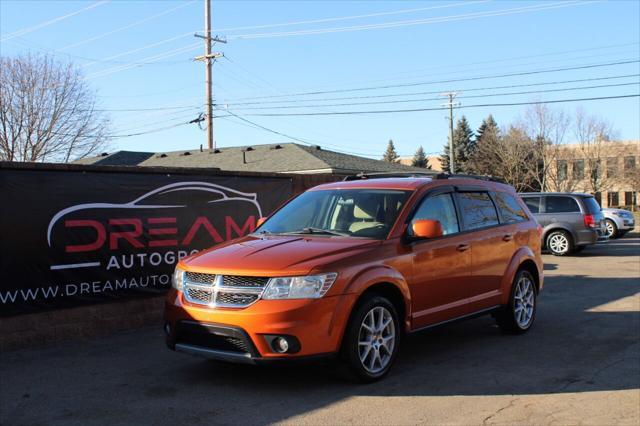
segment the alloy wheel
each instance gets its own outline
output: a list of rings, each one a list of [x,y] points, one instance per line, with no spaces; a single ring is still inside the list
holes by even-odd
[[[389,364],[392,358],[396,342],[396,329],[393,317],[389,310],[381,306],[376,306],[369,311],[365,316],[361,324],[358,336],[358,353],[360,361],[365,370],[372,374],[376,374],[384,370]]]
[[[528,276],[522,276],[519,280],[516,286],[514,298],[514,314],[517,325],[522,329],[526,329],[530,324],[533,318],[535,301],[534,286],[532,282]]]
[[[606,223],[606,228],[607,236],[608,238],[612,238],[614,235],[616,231],[613,223],[609,220],[607,220]]]
[[[553,252],[558,253],[566,253],[569,249],[569,241],[564,234],[559,233],[551,236],[549,240],[549,247]]]

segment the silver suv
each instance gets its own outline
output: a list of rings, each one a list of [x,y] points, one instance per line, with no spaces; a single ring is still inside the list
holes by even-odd
[[[605,219],[607,232],[607,236],[612,239],[614,238],[623,237],[628,232],[634,229],[635,223],[633,213],[627,210],[611,208],[606,208],[602,209]]]
[[[522,193],[520,195],[543,229],[542,236],[542,245],[553,255],[562,256],[581,251],[587,246],[595,243],[600,239],[606,239],[606,229],[604,216],[600,206],[592,195],[579,193]]]

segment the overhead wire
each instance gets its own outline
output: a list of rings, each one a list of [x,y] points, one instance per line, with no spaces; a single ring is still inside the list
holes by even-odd
[[[456,21],[469,20],[482,18],[535,12],[539,11],[592,4],[598,2],[598,0],[593,1],[567,1],[555,3],[529,6],[506,9],[484,12],[477,12],[466,14],[454,15],[421,19],[351,26],[316,29],[271,33],[253,33],[233,35],[228,35],[226,39],[255,39],[281,37],[301,36],[334,33],[360,31],[364,30],[381,29],[430,24]]]
[[[256,113],[244,114],[247,116],[258,117],[256,116],[271,117],[310,116],[350,115],[371,114],[405,113],[416,112],[447,110],[449,107],[437,107],[433,108],[420,108],[389,110],[373,110],[351,111],[319,112],[285,113]],[[470,108],[514,106],[544,104],[563,103],[572,102],[602,100],[617,99],[640,97],[640,94],[627,94],[623,95],[595,97],[568,99],[550,100],[526,102],[499,103],[466,105],[458,107],[453,107],[458,109],[462,108],[466,109]]]
[[[415,96],[435,94],[439,94],[445,91],[444,89],[422,92],[410,92],[386,94],[340,97],[301,99],[279,100],[273,100],[249,102],[241,102],[221,103],[233,106],[244,105],[258,105],[267,104],[290,103],[329,101],[344,100],[367,99],[384,98],[406,96]],[[452,91],[468,92],[489,90],[506,89],[522,87],[530,87],[551,85],[607,80],[634,77],[640,76],[640,74],[624,74],[626,75],[609,76],[567,80],[509,85],[496,86],[476,88],[456,88]]]
[[[103,5],[109,3],[109,0],[103,0],[91,4],[85,7],[73,12],[46,21],[29,27],[6,34],[0,36],[0,42],[4,42],[12,39],[16,37],[22,36],[54,24],[79,14]]]
[[[431,98],[408,99],[362,102],[340,103],[329,104],[295,105],[258,106],[234,108],[242,110],[287,109],[315,108],[320,107],[352,106],[385,104],[404,103],[409,103],[431,101],[442,100],[442,96]],[[512,92],[507,92],[488,94],[465,96],[457,96],[456,99],[464,99],[481,98],[503,96],[510,96],[530,94],[548,93],[606,88],[621,87],[633,85],[640,86],[640,81],[635,82],[587,86],[582,86],[566,88],[539,90]]]
[[[222,28],[216,30],[220,32],[228,32],[242,30],[259,29],[309,24],[313,24],[349,20],[360,19],[383,16],[420,12],[430,10],[440,9],[479,4],[488,2],[491,0],[481,0],[477,1],[466,1],[450,4],[417,8],[396,10],[395,11],[377,12],[365,14],[338,17],[314,19],[271,24]]]
[[[584,64],[576,66],[555,68],[549,68],[529,71],[517,72],[451,79],[425,81],[409,83],[382,85],[340,89],[289,93],[284,95],[261,96],[245,98],[238,98],[235,100],[243,100],[248,99],[252,100],[259,99],[276,98],[325,94],[354,92],[363,91],[387,89],[403,87],[413,87],[425,85],[452,83],[490,79],[531,75],[597,68],[630,64],[640,62],[640,60],[634,58],[632,59],[626,59],[612,62]]]
[[[56,50],[60,52],[80,46],[84,45],[122,31],[138,26],[142,24],[174,12],[185,7],[195,3],[197,1],[194,0],[185,2],[164,11],[142,19],[129,24],[106,32],[65,46]]]

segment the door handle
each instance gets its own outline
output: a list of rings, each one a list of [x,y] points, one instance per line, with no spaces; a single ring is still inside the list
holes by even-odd
[[[468,244],[461,244],[457,246],[457,251],[463,252],[464,251],[468,250],[470,247],[470,245]]]
[[[513,240],[513,234],[507,234],[503,237],[503,241],[507,242]]]

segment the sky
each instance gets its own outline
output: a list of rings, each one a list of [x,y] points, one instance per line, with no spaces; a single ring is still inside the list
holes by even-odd
[[[528,106],[521,103],[571,99],[579,101],[549,104],[549,108],[562,109],[573,115],[578,107],[612,122],[620,139],[640,139],[640,97],[622,97],[640,94],[640,1],[348,1],[212,1],[213,32],[228,41],[213,48],[225,55],[214,63],[215,140],[218,147],[289,142],[318,145],[330,149],[379,159],[392,138],[399,154],[409,156],[421,145],[427,153],[440,153],[448,135],[448,111],[442,109],[444,92],[457,91],[455,118],[465,115],[474,129],[491,113],[502,127],[520,119]],[[48,1],[0,0],[0,55],[7,57],[29,53],[48,53],[61,62],[74,62],[111,120],[111,150],[162,151],[191,150],[207,144],[205,132],[196,124],[186,124],[204,112],[204,65],[192,59],[204,51],[204,40],[193,36],[204,29],[204,6],[202,1]]]

